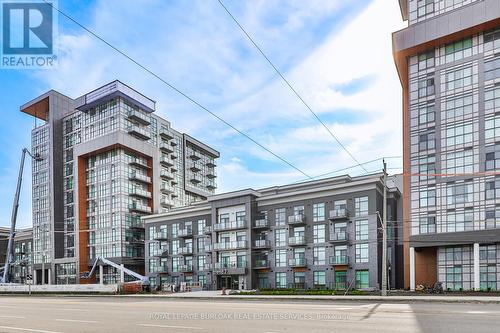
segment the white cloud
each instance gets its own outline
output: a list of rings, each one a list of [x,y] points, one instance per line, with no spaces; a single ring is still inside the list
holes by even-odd
[[[91,27],[112,43],[138,59],[189,94],[310,174],[319,174],[351,165],[353,161],[338,146],[276,75],[217,4],[200,0],[189,4],[148,0],[138,11],[136,2],[98,1]],[[285,74],[320,116],[329,120],[328,125],[361,162],[385,155],[399,155],[401,150],[401,91],[392,58],[391,33],[403,27],[396,1],[376,0],[341,28],[337,28],[323,36],[315,36],[319,44],[311,47],[311,33],[303,34],[314,22],[330,17],[341,8],[342,1],[268,1],[260,0],[246,3],[226,2],[250,33],[280,68],[289,68]],[[232,190],[242,187],[258,187],[293,181],[302,176],[200,110],[100,42],[83,33],[63,35],[59,71],[37,74],[50,87],[75,97],[116,78],[128,83],[157,100],[158,113],[171,121],[174,127],[194,135],[207,142],[223,153],[219,176],[219,190]],[[333,87],[370,74],[376,78],[369,87],[355,94],[344,95]],[[349,119],[337,121],[331,119],[348,117],[346,109],[354,114],[359,110],[370,115],[369,119],[352,123]],[[272,172],[263,172],[256,164],[260,158],[263,163],[276,162]]]

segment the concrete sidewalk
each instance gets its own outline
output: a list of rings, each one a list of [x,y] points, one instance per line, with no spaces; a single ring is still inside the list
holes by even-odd
[[[331,301],[362,301],[385,302],[430,302],[453,303],[495,303],[500,304],[500,296],[463,296],[441,295],[432,296],[426,295],[390,296],[385,297],[373,295],[348,295],[344,296],[340,295],[331,296],[315,295],[228,295],[222,295],[220,291],[198,291],[198,292],[163,294],[148,294],[126,295],[125,297],[179,299],[189,299],[212,300],[220,301],[231,300],[291,300],[306,301],[310,300]]]

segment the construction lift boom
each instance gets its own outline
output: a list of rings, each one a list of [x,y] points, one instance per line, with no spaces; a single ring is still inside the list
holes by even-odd
[[[102,257],[97,257],[89,273],[84,273],[82,277],[86,279],[92,277],[95,273],[97,266],[102,265],[108,265],[113,267],[120,271],[123,271],[123,273],[133,277],[140,281],[143,286],[148,286],[149,284],[149,280],[148,278],[133,271],[113,262],[112,261]]]
[[[23,148],[22,153],[18,177],[16,190],[13,204],[11,220],[11,226],[8,243],[6,257],[5,265],[3,269],[3,274],[0,279],[0,283],[10,283],[10,267],[12,266],[14,259],[14,250],[13,246],[15,235],[17,217],[19,205],[19,201],[22,182],[22,179],[26,154],[27,154],[37,162],[43,159],[37,154],[32,154],[27,148]]]

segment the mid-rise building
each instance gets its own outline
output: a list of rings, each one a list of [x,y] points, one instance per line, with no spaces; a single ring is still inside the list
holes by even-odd
[[[104,257],[144,274],[144,229],[140,217],[147,214],[166,212],[176,206],[183,206],[205,199],[216,190],[217,151],[188,135],[174,130],[169,122],[155,114],[155,101],[147,97],[119,81],[115,81],[75,99],[52,90],[23,105],[21,111],[34,117],[43,123],[33,129],[31,151],[42,158],[32,163],[33,187],[33,259],[35,279],[38,283],[70,284],[92,282],[81,277],[98,257]],[[118,282],[119,275],[113,267],[106,267],[104,281],[108,283]]]
[[[405,246],[405,288],[415,289],[416,285],[431,285],[441,281],[447,290],[497,290],[500,286],[500,226],[496,221],[500,215],[500,179],[497,175],[500,168],[500,2],[496,0],[399,0],[403,19],[408,21],[408,27],[393,34],[393,48],[395,61],[403,89],[403,144],[404,174],[403,219]]]
[[[166,284],[199,283],[207,289],[297,288],[304,289],[320,288],[341,289],[378,289],[381,284],[381,262],[382,240],[381,225],[378,213],[383,214],[383,185],[380,174],[366,176],[354,177],[345,176],[256,190],[248,189],[211,196],[205,201],[174,209],[166,213],[142,217],[146,228],[146,272],[153,287],[158,288]],[[398,241],[399,224],[389,223],[388,233],[389,285],[393,288],[402,287],[402,276],[398,269],[402,264],[402,245]],[[388,220],[397,221],[401,213],[399,202],[400,193],[392,178],[388,191]]]

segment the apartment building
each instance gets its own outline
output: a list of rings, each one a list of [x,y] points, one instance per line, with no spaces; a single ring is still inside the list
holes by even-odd
[[[405,266],[405,287],[414,290],[416,285],[431,285],[439,281],[449,290],[497,290],[500,286],[500,229],[496,222],[500,212],[500,180],[497,176],[500,164],[500,1],[494,0],[399,0],[403,19],[408,21],[408,27],[393,34],[394,58],[403,89],[403,112],[404,178],[403,215]]]
[[[35,280],[39,283],[73,284],[93,282],[81,277],[98,257],[104,257],[144,274],[144,228],[140,219],[143,215],[165,212],[177,206],[183,206],[204,199],[213,194],[216,188],[217,151],[188,135],[174,130],[169,122],[155,114],[155,101],[119,81],[114,81],[82,96],[74,99],[52,90],[21,106],[21,111],[36,118],[41,124],[32,130],[32,153],[40,155],[42,159],[32,163],[33,189],[33,258]],[[120,276],[113,267],[105,267],[104,280],[107,284],[117,282]]]
[[[14,252],[14,264],[11,268],[10,281],[13,283],[25,283],[33,277],[32,270],[32,228],[28,228],[24,229],[16,230],[16,235],[14,239],[14,244],[13,248]],[[7,248],[10,231],[10,228],[6,227],[0,227],[0,267],[3,268],[7,257]]]
[[[378,289],[381,284],[381,225],[378,213],[383,211],[383,185],[380,174],[356,177],[342,176],[327,179],[267,188],[258,190],[248,189],[210,196],[207,200],[159,214],[142,217],[146,228],[146,272],[153,287],[158,288],[166,284],[177,284],[198,282],[206,289],[298,288],[303,289],[319,288],[342,289],[350,288],[365,289]],[[398,241],[399,226],[397,222],[402,208],[399,204],[400,192],[392,178],[388,191],[388,217],[390,221],[388,231],[389,284],[393,288],[402,286],[402,276],[398,270],[402,265],[402,245]]]

